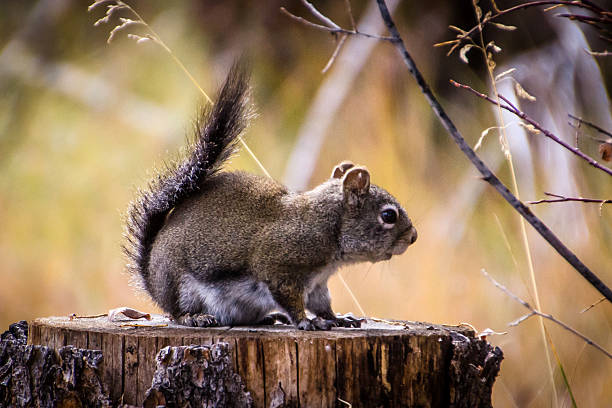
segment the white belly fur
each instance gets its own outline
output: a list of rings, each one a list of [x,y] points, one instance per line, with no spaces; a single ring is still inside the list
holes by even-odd
[[[206,313],[214,316],[221,325],[241,325],[256,324],[272,311],[282,309],[274,300],[267,286],[251,277],[244,277],[236,280],[220,282],[219,284],[204,283],[187,274],[181,282],[179,291],[180,295],[179,302],[181,309],[190,313]]]

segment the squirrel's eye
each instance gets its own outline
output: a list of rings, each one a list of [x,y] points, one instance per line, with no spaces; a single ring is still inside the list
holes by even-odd
[[[382,221],[386,224],[394,224],[397,220],[397,211],[394,209],[385,209],[380,213],[380,217]]]

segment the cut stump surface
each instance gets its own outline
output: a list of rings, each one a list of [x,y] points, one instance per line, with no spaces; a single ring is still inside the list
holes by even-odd
[[[110,322],[106,317],[84,318],[53,317],[36,319],[30,325],[28,344],[48,346],[57,349],[69,345],[84,349],[101,350],[103,379],[113,401],[142,406],[154,376],[159,377],[160,359],[155,356],[166,346],[208,345],[222,342],[228,344],[231,368],[239,377],[250,394],[245,403],[256,407],[287,406],[316,407],[359,406],[491,407],[491,390],[503,357],[500,349],[474,337],[474,332],[468,327],[454,327],[415,322],[377,322],[369,320],[359,329],[336,328],[331,331],[305,332],[283,325],[251,327],[189,328],[178,325],[161,316],[154,316],[151,321]]]

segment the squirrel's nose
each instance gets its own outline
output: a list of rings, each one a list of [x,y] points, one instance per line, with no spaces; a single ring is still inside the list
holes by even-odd
[[[416,230],[413,226],[408,230],[407,235],[407,236],[409,244],[413,244],[416,240],[418,235]]]

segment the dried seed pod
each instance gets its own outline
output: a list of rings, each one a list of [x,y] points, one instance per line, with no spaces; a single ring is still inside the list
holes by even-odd
[[[599,145],[599,152],[602,159],[602,160],[607,161],[611,161],[612,159],[612,142],[604,142]]]

